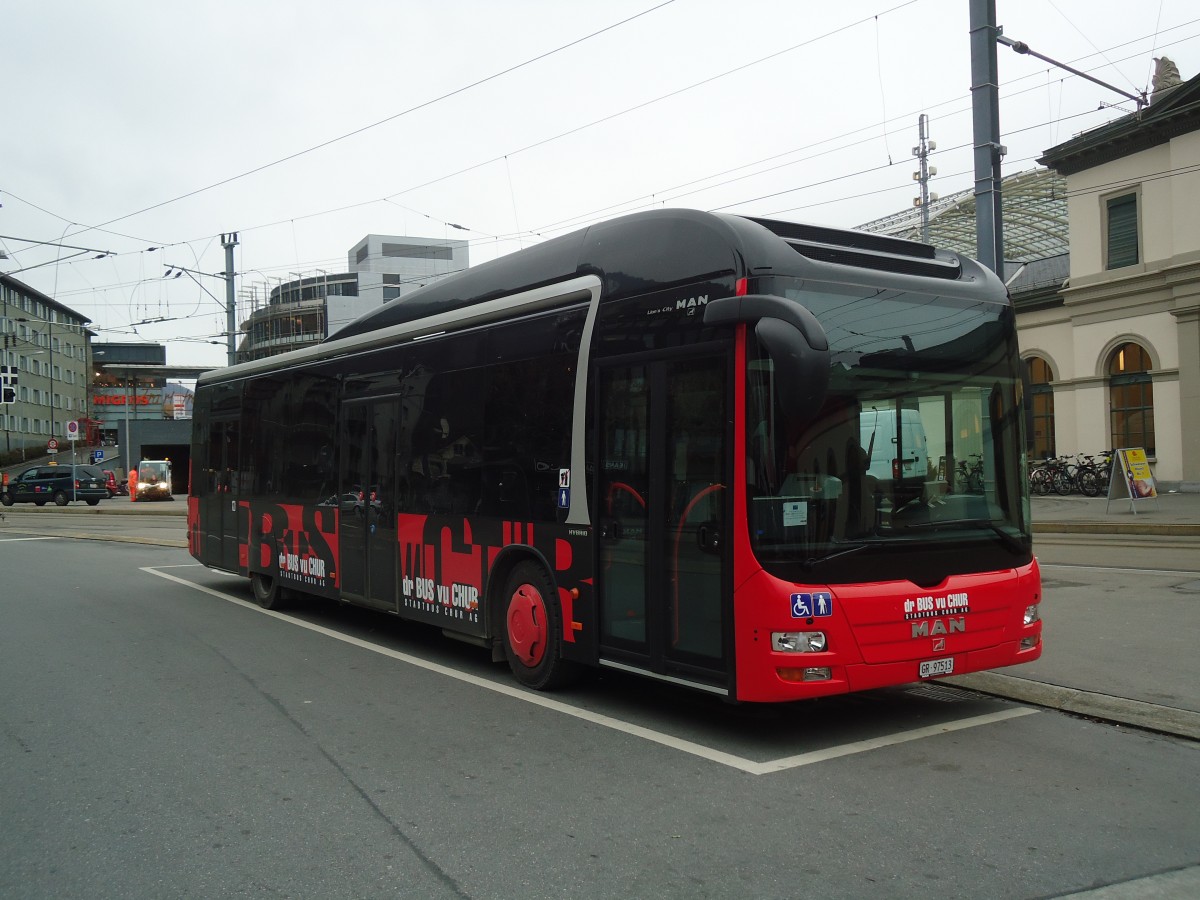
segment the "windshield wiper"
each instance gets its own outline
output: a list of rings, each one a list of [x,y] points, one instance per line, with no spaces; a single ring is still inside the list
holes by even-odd
[[[842,557],[859,552],[869,546],[865,543],[859,543],[822,557],[811,557],[800,564],[805,571],[810,571],[817,566],[825,563],[837,558]]]
[[[1002,542],[1010,549],[1016,551],[1024,551],[1028,548],[1022,541],[1006,531],[995,522],[987,519],[947,519],[912,523],[904,526],[903,531],[916,530],[934,530],[946,527],[952,527],[956,528],[967,527],[985,528],[1001,538]]]

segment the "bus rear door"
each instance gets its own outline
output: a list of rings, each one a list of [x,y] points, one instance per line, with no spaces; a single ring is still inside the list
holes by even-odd
[[[341,429],[342,464],[339,496],[339,539],[342,595],[348,600],[381,609],[396,611],[397,508],[395,501],[395,467],[398,400],[391,398],[344,402]]]
[[[729,688],[729,555],[725,538],[728,501],[728,358],[722,354],[601,367],[598,371],[599,399],[597,488],[598,584],[601,625],[601,656],[604,663],[710,685],[722,693]]]

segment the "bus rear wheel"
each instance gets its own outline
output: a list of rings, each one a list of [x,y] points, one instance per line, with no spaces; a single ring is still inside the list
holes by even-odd
[[[520,683],[537,690],[551,690],[574,681],[582,673],[578,664],[562,659],[562,619],[554,582],[541,565],[527,560],[517,565],[507,580],[502,599],[504,606],[503,638],[505,655],[511,670]]]
[[[262,608],[270,610],[278,607],[282,598],[282,589],[277,579],[271,576],[260,573],[251,573],[250,578],[252,590],[256,601]]]

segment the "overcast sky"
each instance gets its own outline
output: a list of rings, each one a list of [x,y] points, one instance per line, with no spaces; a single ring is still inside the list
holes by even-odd
[[[684,206],[850,227],[912,207],[918,115],[928,113],[938,173],[930,188],[944,195],[972,187],[968,0],[859,0],[837,3],[802,0],[507,0],[312,2],[206,0],[189,2],[7,3],[3,18],[0,172],[0,268],[93,320],[102,340],[165,341],[169,364],[224,364],[224,281],[200,276],[211,297],[189,278],[162,279],[169,264],[214,274],[225,270],[220,234],[238,231],[235,265],[246,287],[291,274],[346,271],[348,249],[368,233],[468,239],[473,265],[601,219],[652,206]],[[1168,55],[1186,80],[1200,72],[1200,9],[1193,0],[996,0],[1004,34],[1132,94],[1149,88],[1154,56]],[[1044,149],[1134,109],[1120,95],[1001,46],[999,60],[1006,174],[1031,169]],[[37,241],[112,252],[112,256],[39,245]]]

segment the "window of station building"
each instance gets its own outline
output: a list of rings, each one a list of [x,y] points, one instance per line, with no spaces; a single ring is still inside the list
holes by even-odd
[[[383,287],[383,297],[384,301],[389,301],[398,298],[401,294],[401,289],[398,287]]]
[[[1110,415],[1112,448],[1142,448],[1152,457],[1155,452],[1153,385],[1150,374],[1151,360],[1146,350],[1138,344],[1130,342],[1118,346],[1110,356],[1107,368],[1109,387]]]
[[[1138,192],[1133,192],[1107,198],[1104,202],[1105,224],[1105,268],[1109,270],[1134,265],[1140,261],[1139,247]]]
[[[1025,388],[1027,432],[1026,436],[1027,452],[1030,459],[1037,460],[1055,456],[1054,409],[1054,394],[1051,384],[1053,377],[1049,363],[1044,358],[1033,356],[1025,361],[1026,384]]]
[[[452,260],[452,247],[445,246],[421,244],[408,244],[382,243],[382,253],[383,257],[443,260]]]

